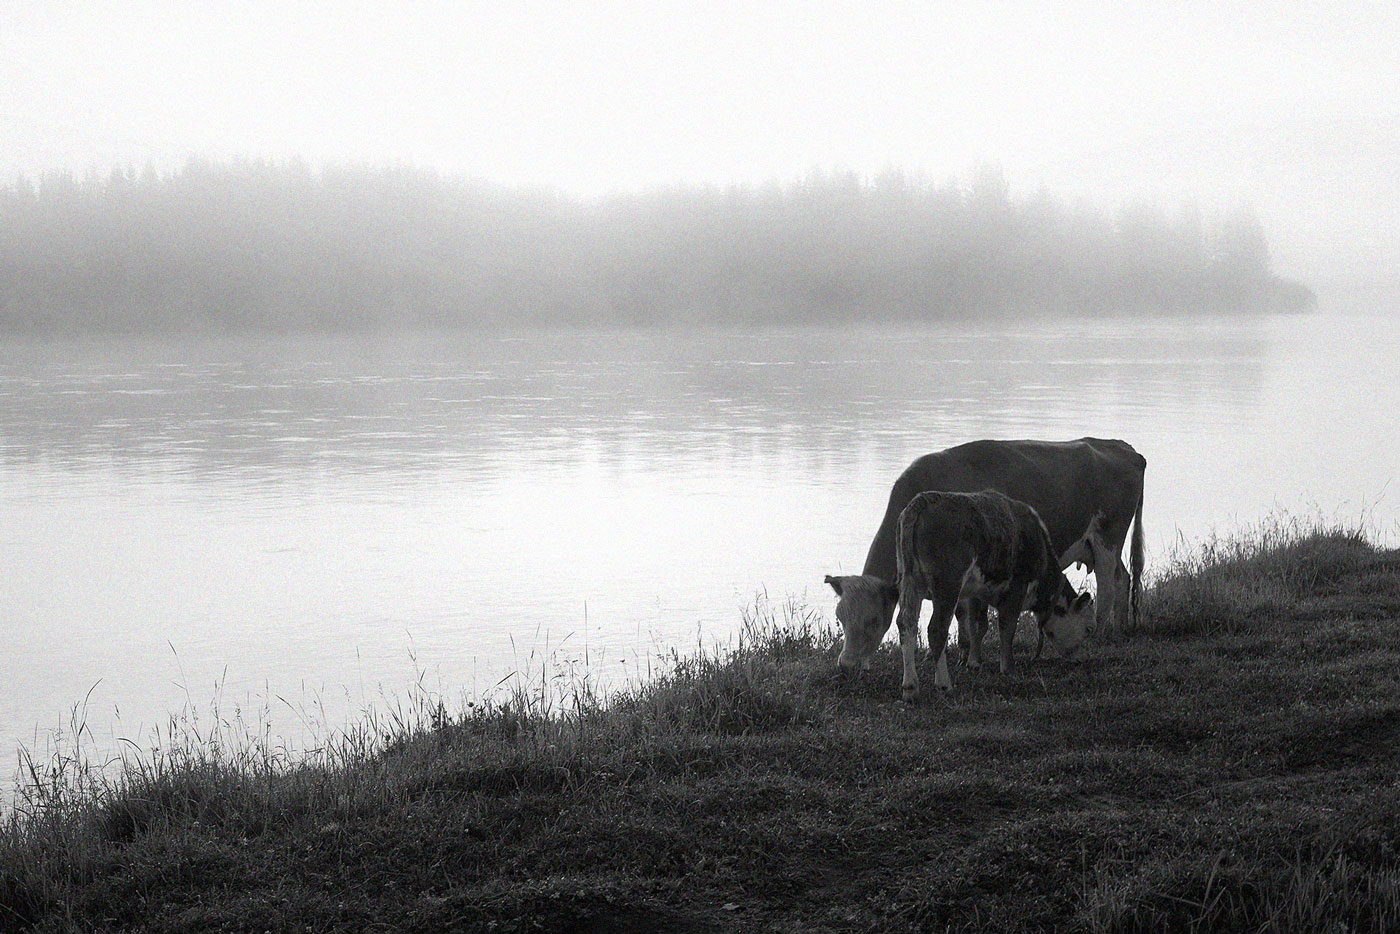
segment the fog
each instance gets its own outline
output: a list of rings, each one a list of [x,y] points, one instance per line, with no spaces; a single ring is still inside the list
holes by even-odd
[[[1013,200],[1000,173],[986,169],[966,184],[935,185],[889,171],[868,184],[852,174],[816,175],[786,186],[677,187],[647,195],[584,199],[459,183],[414,170],[311,170],[303,164],[238,163],[220,166],[193,161],[177,172],[73,177],[53,173],[0,190],[0,328],[8,331],[223,330],[738,323],[747,325],[862,320],[941,320],[1049,313],[1303,310],[1314,302],[1307,287],[1272,275],[1265,233],[1254,215],[1242,211],[1205,220],[1193,209],[1168,215],[1149,206],[1127,207],[1111,217],[1043,194]]]
[[[1087,205],[1104,217],[1141,204],[1175,217],[1185,204],[1208,220],[1248,210],[1263,224],[1277,271],[1320,288],[1396,282],[1400,245],[1393,236],[1400,186],[1392,165],[1400,133],[1400,7],[1377,3],[953,3],[923,4],[549,3],[489,4],[432,2],[399,5],[150,0],[120,5],[19,0],[0,9],[0,179],[38,181],[45,173],[180,172],[192,156],[213,163],[303,160],[309,165],[409,166],[470,184],[552,192],[563,199],[647,194],[669,186],[790,186],[814,174],[852,173],[869,184],[892,168],[944,189],[990,165],[1000,170],[1016,203],[1047,190],[1062,206]]]

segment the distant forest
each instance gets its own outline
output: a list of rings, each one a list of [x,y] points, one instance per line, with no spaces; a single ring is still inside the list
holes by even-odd
[[[190,162],[176,172],[121,170],[79,178],[57,173],[0,187],[0,329],[6,332],[321,329],[834,322],[856,320],[921,320],[1035,313],[1153,313],[1200,310],[1302,310],[1315,302],[1307,287],[1273,275],[1264,230],[1247,210],[1208,220],[1188,207],[1171,214],[1150,206],[1127,206],[1112,216],[1042,194],[1013,200],[999,171],[983,171],[966,183],[931,184],[891,171],[868,181],[849,173],[821,174],[791,184],[721,187],[682,186],[646,193],[587,199],[452,180],[430,172],[399,168],[310,168],[302,163]]]

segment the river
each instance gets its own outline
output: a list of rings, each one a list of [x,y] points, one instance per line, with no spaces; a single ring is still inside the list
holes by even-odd
[[[761,591],[775,604],[791,598],[831,614],[824,573],[858,573],[892,481],[914,456],[976,438],[1123,437],[1147,457],[1145,520],[1149,558],[1278,513],[1364,521],[1393,541],[1400,512],[1400,316],[1389,306],[1364,314],[793,329],[764,331],[631,331],[535,334],[0,341],[0,747],[43,750],[55,728],[72,729],[74,708],[99,747],[148,742],[175,711],[231,711],[275,736],[324,733],[358,712],[422,688],[447,697],[485,693],[513,671],[544,678],[584,670],[604,685],[633,681],[662,653],[726,641]]]

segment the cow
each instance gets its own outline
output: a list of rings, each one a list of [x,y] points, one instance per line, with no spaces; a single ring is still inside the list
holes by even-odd
[[[837,664],[845,671],[864,667],[891,624],[898,599],[896,544],[898,517],[913,498],[926,491],[965,492],[993,489],[1030,506],[1042,519],[1062,568],[1078,561],[1094,572],[1098,587],[1094,618],[1096,628],[1106,632],[1113,623],[1138,618],[1143,551],[1142,509],[1146,460],[1125,441],[1084,438],[1065,442],[980,440],[916,458],[893,484],[884,517],[873,539],[861,574],[826,578],[838,595],[836,614],[845,635]],[[972,667],[981,663],[980,645],[987,617],[985,600],[971,596],[957,612],[965,660]],[[1084,637],[1073,618],[1062,628],[1054,619],[1041,631],[1060,654],[1072,654]],[[1120,556],[1131,525],[1131,574]]]
[[[946,690],[952,687],[942,655],[946,652],[948,626],[960,601],[975,598],[988,602],[997,609],[1003,675],[1011,670],[1013,639],[1021,612],[1032,611],[1041,633],[1055,620],[1057,625],[1077,625],[1071,620],[1091,613],[1092,595],[1076,593],[1064,576],[1045,525],[1034,509],[995,490],[972,493],[924,492],[914,497],[902,511],[897,524],[898,628],[903,658],[903,699],[914,700],[919,692],[916,664],[919,614],[924,599],[932,601],[933,610],[928,629],[929,646],[937,662],[936,684]]]

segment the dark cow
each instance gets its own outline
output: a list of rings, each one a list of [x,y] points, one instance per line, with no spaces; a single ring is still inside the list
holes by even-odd
[[[1002,673],[1009,671],[1012,663],[1012,643],[1021,612],[1032,611],[1042,633],[1050,626],[1073,626],[1069,618],[1090,615],[1092,598],[1088,593],[1075,595],[1061,568],[1045,525],[1032,507],[990,489],[977,493],[924,492],[913,498],[900,515],[897,530],[898,612],[897,622],[903,657],[903,697],[911,701],[919,692],[915,662],[918,643],[918,621],[923,599],[932,601],[933,610],[928,629],[929,647],[939,663],[946,649],[948,626],[961,599],[976,598],[990,603],[998,613]],[[938,665],[936,680],[944,689],[952,688],[945,663]]]
[[[1042,518],[1061,567],[1077,562],[1086,564],[1097,578],[1096,623],[1099,629],[1137,617],[1143,557],[1142,506],[1146,460],[1124,441],[1087,438],[1066,442],[978,440],[916,459],[893,484],[885,515],[870,546],[862,574],[827,578],[839,596],[836,612],[845,636],[838,662],[845,669],[868,666],[868,659],[890,626],[897,601],[896,533],[899,515],[914,497],[926,491],[973,492],[991,488],[1028,505]],[[979,664],[981,635],[986,625],[986,602],[972,597],[959,613],[960,636],[969,664]],[[1052,626],[1045,635],[1061,655],[1074,651],[1079,640],[1071,630],[1063,634]],[[1132,526],[1131,575],[1119,556]]]

